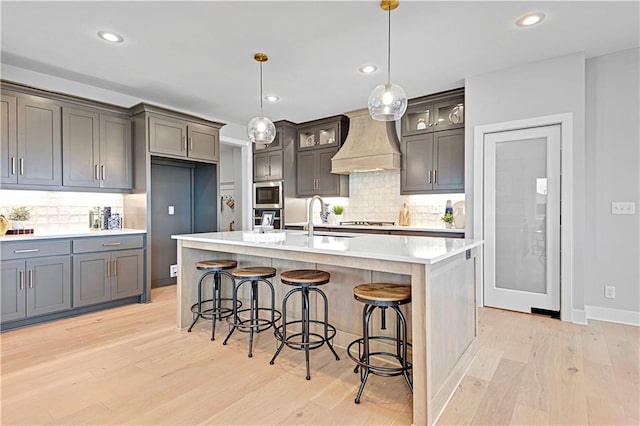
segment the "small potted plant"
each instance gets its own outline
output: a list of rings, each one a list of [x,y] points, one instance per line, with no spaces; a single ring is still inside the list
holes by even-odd
[[[448,229],[452,228],[454,221],[454,215],[451,213],[449,212],[444,214],[441,219],[444,223],[445,221],[446,228]]]
[[[9,218],[12,222],[12,229],[16,230],[20,230],[24,229],[24,222],[30,220],[30,209],[24,206],[19,206],[21,207],[16,207],[12,208],[9,214]]]
[[[334,205],[332,208],[332,212],[335,216],[335,223],[339,225],[342,218],[342,215],[344,211],[344,207],[340,205]]]

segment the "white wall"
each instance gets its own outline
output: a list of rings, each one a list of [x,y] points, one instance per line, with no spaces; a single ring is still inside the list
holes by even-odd
[[[590,317],[598,316],[589,311],[594,307],[627,311],[640,312],[640,222],[638,216],[640,193],[639,150],[640,140],[640,49],[636,48],[587,60],[586,65],[586,203],[584,211],[587,232],[585,240],[585,304]],[[611,201],[632,201],[636,203],[636,215],[611,215]],[[604,299],[604,284],[616,286],[616,299]]]
[[[584,310],[584,248],[585,224],[584,220],[585,200],[584,178],[585,174],[585,58],[582,52],[570,55],[564,56],[466,78],[465,83],[466,122],[465,147],[465,182],[467,217],[473,217],[476,202],[473,198],[474,185],[473,160],[474,127],[476,126],[557,114],[569,113],[573,115],[573,173],[574,181],[573,192],[574,216],[563,220],[571,220],[574,228],[573,250],[573,309]],[[473,225],[467,220],[467,232],[472,235]]]

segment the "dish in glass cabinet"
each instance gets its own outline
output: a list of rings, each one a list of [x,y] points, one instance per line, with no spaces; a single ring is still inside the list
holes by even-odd
[[[306,146],[312,146],[316,144],[315,140],[315,136],[313,133],[306,138]]]

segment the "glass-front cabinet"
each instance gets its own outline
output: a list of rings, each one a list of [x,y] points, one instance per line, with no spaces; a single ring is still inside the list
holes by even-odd
[[[339,136],[339,123],[327,123],[325,124],[307,128],[303,128],[298,131],[298,148],[301,149],[327,147],[336,146],[340,143]]]
[[[403,119],[402,128],[403,135],[411,135],[458,128],[464,128],[464,93],[462,89],[458,91],[448,92],[441,97],[437,96],[422,100],[418,99],[411,102]]]

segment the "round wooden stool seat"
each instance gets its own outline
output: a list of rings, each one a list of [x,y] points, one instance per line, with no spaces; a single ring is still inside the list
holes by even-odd
[[[230,269],[237,267],[237,261],[231,260],[207,260],[205,261],[201,261],[196,263],[196,268],[200,270]]]
[[[234,269],[231,273],[234,277],[239,278],[245,279],[256,278],[270,278],[276,276],[276,269],[269,267],[246,267],[242,268]]]
[[[368,284],[362,284],[354,287],[353,292],[355,297],[360,300],[366,302],[368,301],[373,302],[407,302],[411,300],[411,286],[407,285],[387,283],[372,283]]]
[[[328,283],[330,279],[330,273],[319,270],[310,270],[304,269],[302,270],[291,270],[282,272],[280,276],[283,283],[291,285],[302,284],[320,285]]]

